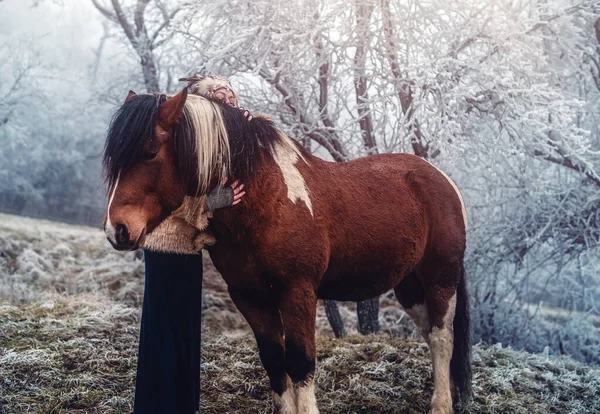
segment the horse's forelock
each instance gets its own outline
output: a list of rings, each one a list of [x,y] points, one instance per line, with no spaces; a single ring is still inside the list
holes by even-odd
[[[124,103],[115,114],[111,120],[105,145],[103,163],[105,178],[110,189],[120,173],[128,170],[138,160],[145,142],[152,139],[155,133],[155,128],[159,107],[166,99],[166,95],[160,94],[139,95]]]

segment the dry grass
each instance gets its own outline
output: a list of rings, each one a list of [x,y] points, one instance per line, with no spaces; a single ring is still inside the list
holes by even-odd
[[[130,412],[134,385],[138,327],[138,310],[94,295],[79,295],[72,297],[56,296],[53,300],[17,305],[4,304],[0,306],[0,379],[0,403],[3,413],[99,412],[106,413]],[[419,413],[427,410],[432,387],[428,350],[425,344],[381,336],[371,337],[352,336],[342,340],[319,336],[317,391],[323,413]],[[475,396],[471,411],[480,413],[600,413],[600,372],[567,359],[520,353],[498,347],[475,347]],[[271,402],[267,379],[259,362],[253,337],[245,334],[233,336],[215,335],[205,331],[203,343],[202,388],[202,413],[242,413],[269,412]]]
[[[143,288],[142,265],[132,254],[112,252],[105,244],[101,233],[96,230],[0,215],[0,413],[131,413],[135,374],[139,317],[139,302]],[[390,338],[389,334],[415,338],[411,326],[390,299],[385,298],[382,325],[387,333],[372,337],[351,336],[343,340],[331,339],[322,311],[319,317],[317,395],[322,413],[419,413],[427,411],[432,389],[431,372],[427,347],[422,343],[412,340]],[[567,359],[515,352],[508,349],[477,346],[474,353],[475,395],[471,413],[600,413],[600,371]],[[207,261],[205,269],[204,333],[202,355],[202,413],[268,413],[271,406],[267,379],[258,359],[255,343],[239,314],[232,305],[216,272]],[[349,306],[341,310],[351,328],[354,314]]]

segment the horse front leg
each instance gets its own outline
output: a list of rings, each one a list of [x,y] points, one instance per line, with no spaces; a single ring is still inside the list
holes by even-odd
[[[268,295],[257,292],[233,288],[229,287],[229,292],[232,300],[249,324],[255,336],[259,350],[259,356],[269,378],[272,392],[275,414],[296,414],[296,398],[292,384],[285,368],[285,347],[282,321],[280,313],[274,298]]]
[[[312,285],[298,283],[288,287],[284,292],[279,305],[285,333],[285,354],[286,370],[292,382],[296,398],[296,414],[319,414],[315,397],[314,380],[316,357],[315,332],[317,299],[315,289]]]

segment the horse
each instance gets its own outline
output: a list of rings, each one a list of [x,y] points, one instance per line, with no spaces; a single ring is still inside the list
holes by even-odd
[[[456,185],[447,175],[427,161],[411,154],[379,154],[344,162],[329,162],[312,155],[274,125],[270,118],[258,116],[249,122],[238,109],[198,96],[188,95],[186,88],[174,96],[130,93],[112,119],[105,145],[104,164],[109,193],[105,227],[106,236],[116,249],[129,250],[143,247],[146,236],[183,203],[184,197],[205,194],[225,180],[241,179],[246,185],[247,194],[237,206],[215,211],[209,225],[217,242],[206,250],[225,281],[232,300],[249,324],[257,342],[260,359],[269,378],[275,414],[318,414],[314,383],[316,365],[315,320],[318,299],[356,302],[374,298],[392,289],[403,308],[415,323],[428,344],[432,359],[434,386],[429,413],[442,414],[453,413],[453,404],[463,406],[471,396],[471,354],[468,295],[463,261],[466,245],[467,219],[463,199]]]

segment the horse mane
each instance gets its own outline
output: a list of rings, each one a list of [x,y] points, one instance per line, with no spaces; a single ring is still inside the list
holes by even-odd
[[[104,148],[103,165],[105,179],[109,189],[113,186],[121,172],[130,169],[140,158],[145,141],[154,139],[156,122],[159,107],[168,97],[163,94],[143,94],[125,102],[114,115],[111,120]]]
[[[174,130],[175,150],[182,180],[187,183],[198,181],[198,194],[203,194],[210,190],[210,185],[222,182],[225,178],[234,177],[244,182],[254,171],[260,159],[260,153],[265,152],[272,157],[276,157],[276,152],[282,147],[294,152],[299,158],[303,158],[301,147],[276,127],[271,120],[261,116],[254,117],[250,122],[240,109],[209,99],[194,95],[188,95],[181,120]]]
[[[210,186],[222,182],[225,178],[234,177],[244,182],[255,171],[262,150],[275,159],[280,148],[292,151],[299,157],[303,159],[302,147],[277,128],[271,120],[258,116],[249,121],[240,109],[196,95],[188,95],[180,121],[173,129],[174,148],[181,179],[185,183],[197,183],[196,194],[204,194],[210,190]],[[128,170],[139,160],[145,142],[154,138],[159,107],[168,97],[163,94],[140,95],[124,104],[112,118],[105,147],[103,163],[106,180],[110,188],[118,178],[119,174]]]
[[[196,193],[201,194],[206,193],[213,182],[221,183],[228,176],[231,169],[230,156],[230,148],[227,130],[219,107],[212,101],[196,95],[188,95],[183,110],[180,121],[173,129],[174,148],[179,168],[180,176],[184,183],[197,183]]]

